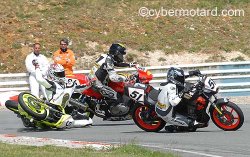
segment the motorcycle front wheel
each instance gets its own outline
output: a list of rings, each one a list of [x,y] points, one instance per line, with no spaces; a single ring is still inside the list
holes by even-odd
[[[39,100],[33,95],[29,93],[23,92],[24,93],[20,93],[18,97],[18,101],[21,107],[27,114],[31,116],[37,120],[44,120],[47,116],[47,112],[45,108]]]
[[[244,116],[242,111],[237,105],[232,102],[227,102],[229,103],[219,105],[217,106],[222,113],[221,115],[214,107],[210,112],[210,115],[212,120],[216,126],[223,130],[228,131],[233,131],[237,130],[243,125],[244,121]]]
[[[152,107],[147,105],[143,105],[138,103],[138,104],[135,105],[132,111],[132,116],[135,123],[138,127],[145,131],[150,132],[157,132],[164,128],[166,124],[166,122],[159,117],[157,115],[153,107],[153,110]]]

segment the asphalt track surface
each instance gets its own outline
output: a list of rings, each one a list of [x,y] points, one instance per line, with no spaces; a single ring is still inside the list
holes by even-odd
[[[163,151],[169,151],[184,157],[200,157],[204,156],[215,157],[250,157],[250,105],[239,105],[243,112],[245,117],[245,121],[242,127],[236,131],[228,131],[226,132],[217,128],[211,120],[209,127],[200,129],[195,132],[187,133],[170,133],[165,131],[164,129],[157,133],[152,133],[143,131],[135,125],[133,121],[104,121],[99,118],[94,118],[94,125],[86,128],[74,128],[62,131],[54,130],[37,130],[25,128],[22,124],[20,119],[12,112],[5,109],[0,111],[0,134],[13,134],[19,136],[25,136],[45,138],[61,139],[94,142],[102,142],[116,144],[133,143],[151,148],[151,149]]]

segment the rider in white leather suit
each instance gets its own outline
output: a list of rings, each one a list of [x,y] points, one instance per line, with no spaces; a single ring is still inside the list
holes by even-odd
[[[183,115],[177,114],[179,115],[174,114],[173,112],[173,108],[178,105],[181,101],[185,93],[185,78],[186,78],[193,75],[197,75],[200,71],[190,71],[189,75],[184,75],[184,71],[182,69],[171,67],[168,72],[167,75],[167,81],[163,87],[158,97],[158,101],[155,108],[156,112],[158,115],[160,117],[168,123],[173,124],[171,125],[183,126],[187,127],[191,125],[194,125],[194,121],[191,119]]]
[[[38,65],[34,65],[36,66],[36,78],[39,83],[40,84],[45,87],[46,96],[46,100],[47,100],[51,103],[56,105],[60,105],[64,107],[65,108],[73,92],[80,92],[84,89],[77,88],[79,89],[74,88],[77,86],[77,80],[73,80],[67,82],[67,80],[65,77],[65,72],[63,66],[59,64],[53,63],[49,66],[49,68],[47,74],[47,78],[45,79],[42,75],[42,73]],[[86,117],[83,119],[77,120],[73,120],[73,118],[72,117],[73,127],[82,127],[87,125],[91,125],[93,123],[91,118]]]

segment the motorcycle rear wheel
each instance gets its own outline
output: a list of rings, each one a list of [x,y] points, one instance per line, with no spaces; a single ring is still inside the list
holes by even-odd
[[[33,95],[29,93],[23,92],[24,93],[20,93],[18,97],[18,101],[22,109],[28,114],[37,120],[44,120],[47,116],[47,112],[44,106],[41,103],[43,102],[39,102],[39,100]]]
[[[210,115],[212,120],[216,126],[225,131],[233,131],[237,130],[243,125],[244,121],[244,116],[242,111],[237,105],[232,102],[228,102],[227,104],[222,104],[217,107],[222,111],[222,115],[221,116],[215,108],[214,108],[210,111]]]
[[[166,123],[166,122],[159,117],[158,117],[156,113],[153,108],[153,111],[149,112],[150,106],[147,105],[137,104],[133,107],[132,114],[132,116],[135,123],[138,127],[145,131],[150,132],[157,132],[161,130],[165,127]]]

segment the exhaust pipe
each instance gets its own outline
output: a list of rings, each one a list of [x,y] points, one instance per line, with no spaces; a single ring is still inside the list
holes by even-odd
[[[96,115],[96,113],[90,108],[82,103],[71,98],[69,101],[70,104],[79,108],[85,111],[90,112]]]

